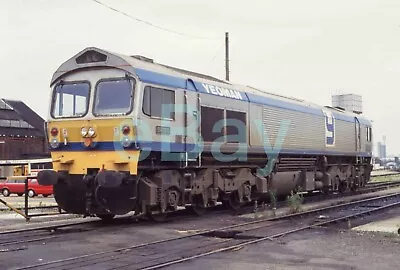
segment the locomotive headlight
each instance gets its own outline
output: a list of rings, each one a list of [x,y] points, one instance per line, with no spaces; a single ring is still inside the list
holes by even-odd
[[[93,146],[92,143],[93,143],[92,138],[85,138],[83,142],[84,146],[87,147],[92,147]]]
[[[88,132],[87,128],[83,127],[81,129],[81,133],[82,137],[85,137],[88,133]]]
[[[132,142],[131,141],[129,138],[130,137],[126,137],[126,136],[122,138],[121,143],[124,148],[126,148],[130,146]]]
[[[56,138],[53,138],[50,142],[50,147],[54,149],[59,147],[60,143],[59,142]]]
[[[87,134],[89,137],[93,137],[95,135],[95,131],[94,128],[90,127],[88,130]]]

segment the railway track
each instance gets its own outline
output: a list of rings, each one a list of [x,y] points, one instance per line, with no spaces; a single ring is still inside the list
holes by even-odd
[[[393,171],[389,172],[381,174],[371,174],[371,178],[380,177],[391,176],[395,175],[399,175],[400,173],[400,172],[396,171]]]
[[[374,182],[366,183],[368,184],[364,187],[370,188],[374,187],[378,187],[382,186],[389,187],[393,186],[400,185],[400,180],[396,180],[392,181],[388,181]]]
[[[222,252],[232,250],[263,241],[273,239],[315,227],[351,219],[364,215],[400,206],[400,193],[387,195],[355,201],[274,218],[264,219],[228,226],[206,230],[177,237],[110,250],[78,256],[22,267],[16,269],[77,269],[90,266],[99,269],[156,269],[184,262]],[[319,218],[322,213],[329,218],[323,220]]]
[[[95,219],[86,219],[72,220],[50,223],[41,224],[33,227],[0,231],[0,248],[20,244],[28,244],[34,242],[44,241],[62,237],[68,234],[73,233],[92,232],[93,234],[101,232],[102,233],[106,233],[116,227],[123,225],[132,225],[132,223],[136,223],[136,219],[132,219],[128,218],[120,218],[111,223],[104,224],[101,220]],[[325,200],[343,198],[368,193],[398,186],[400,186],[400,181],[393,181],[391,182],[376,183],[367,186],[355,193],[335,194],[320,194],[306,195],[304,203],[313,203]],[[206,218],[216,217],[224,215],[232,215],[231,210],[227,210],[220,206],[216,206],[214,211],[206,215]],[[171,216],[171,220],[177,219],[182,220],[193,218],[193,215],[189,214],[188,211],[179,211]],[[238,210],[233,214],[238,215],[253,213],[255,210],[253,205],[249,205]],[[281,201],[277,203],[277,209],[287,206],[287,201]]]
[[[253,244],[269,240],[269,241],[291,234],[317,227],[324,226],[339,222],[346,221],[362,216],[396,207],[400,207],[400,194],[397,194],[397,199],[393,201],[389,200],[382,205],[378,204],[373,207],[370,203],[375,200],[388,199],[386,195],[381,198],[374,198],[374,200],[370,199],[351,203],[348,205],[357,206],[354,204],[359,204],[358,207],[352,208],[353,213],[345,212],[345,214],[339,214],[327,220],[314,222],[307,224],[298,226],[275,233],[269,234],[262,236],[252,235],[255,239],[244,241],[240,243],[234,243],[208,251],[204,251],[187,257],[174,259],[169,261],[140,268],[134,268],[137,269],[141,269],[146,270],[157,269],[185,262],[207,256],[237,249]],[[133,264],[127,264],[122,266],[111,268],[114,269],[119,269],[133,266]],[[361,204],[368,203],[364,206]],[[364,207],[369,209],[365,210],[364,211]],[[236,239],[240,239],[237,236]]]

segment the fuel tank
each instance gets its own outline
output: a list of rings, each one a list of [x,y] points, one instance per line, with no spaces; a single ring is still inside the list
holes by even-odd
[[[276,195],[280,196],[281,195],[288,195],[293,190],[301,184],[301,171],[293,171],[289,172],[278,172],[272,175],[270,179],[269,186],[269,190],[273,191]]]

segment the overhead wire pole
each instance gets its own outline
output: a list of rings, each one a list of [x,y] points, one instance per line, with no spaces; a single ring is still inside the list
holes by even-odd
[[[229,81],[229,32],[226,32],[225,35],[225,61],[226,77],[226,81]]]

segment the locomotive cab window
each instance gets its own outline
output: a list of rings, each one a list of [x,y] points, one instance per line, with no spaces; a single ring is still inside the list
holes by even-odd
[[[90,90],[90,86],[88,82],[68,82],[66,83],[61,83],[55,86],[53,94],[52,109],[51,113],[54,118],[77,117],[82,117],[87,113],[88,109],[89,94]]]
[[[151,117],[175,120],[175,92],[171,90],[163,89],[154,87],[146,86],[144,90],[143,99],[143,113]]]
[[[98,83],[96,87],[95,100],[94,105],[93,114],[97,116],[100,115],[125,115],[131,112],[132,108],[133,100],[133,92],[135,81],[124,78],[122,79],[103,80]]]

